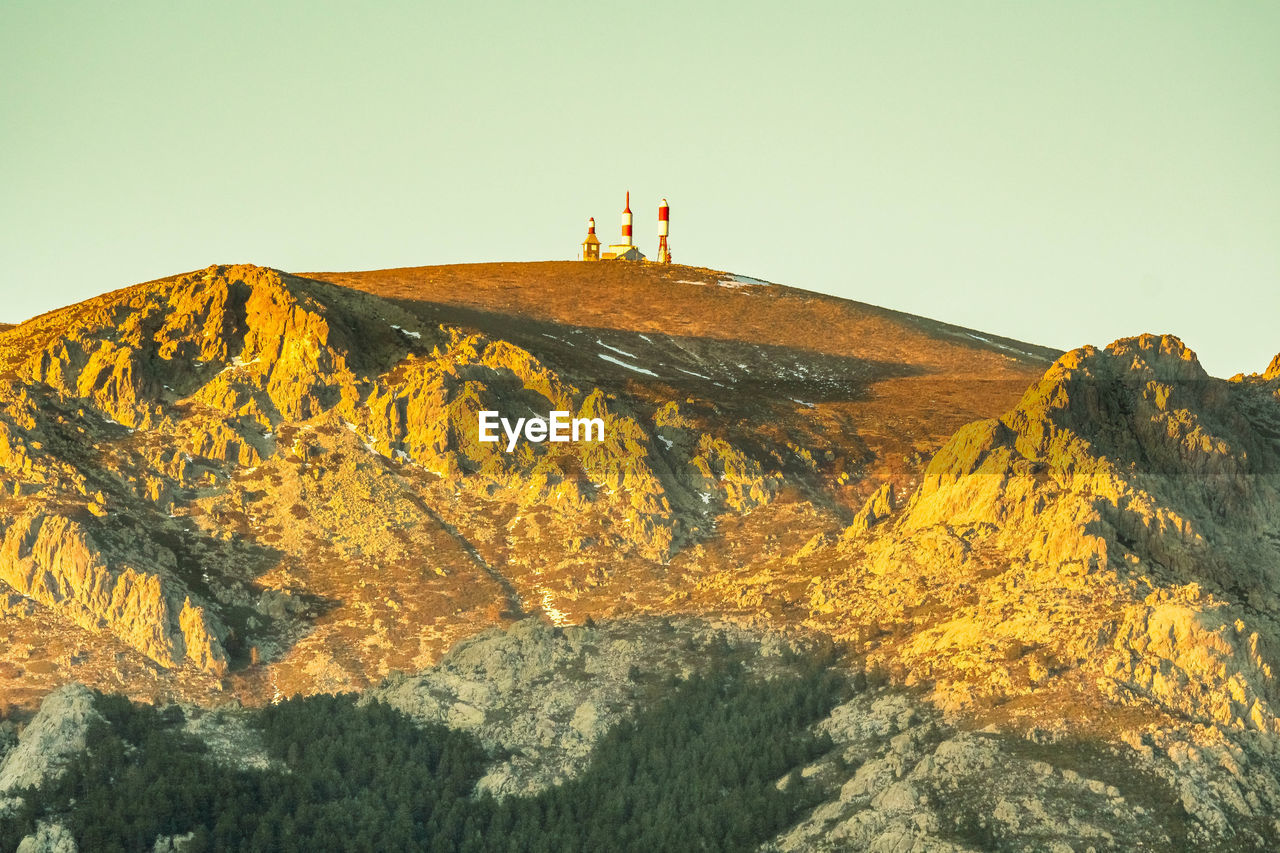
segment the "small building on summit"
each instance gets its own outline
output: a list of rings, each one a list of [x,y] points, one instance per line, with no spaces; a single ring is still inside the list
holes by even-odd
[[[582,254],[581,259],[584,261],[591,261],[600,260],[600,242],[595,233],[595,221],[593,217],[588,220],[588,233],[582,244]]]
[[[645,256],[634,245],[618,244],[612,244],[599,257],[603,260],[619,260],[640,261],[645,260]]]

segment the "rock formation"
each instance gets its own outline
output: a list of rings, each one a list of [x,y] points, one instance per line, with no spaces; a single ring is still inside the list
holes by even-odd
[[[16,853],[78,853],[79,849],[75,842],[74,838],[66,827],[57,823],[41,823],[35,833],[24,838],[19,844]]]
[[[1173,337],[1144,336],[1068,353],[1002,418],[970,424],[935,455],[920,484],[888,532],[868,543],[846,545],[852,585],[862,591],[905,582],[917,600],[891,602],[883,621],[900,623],[904,639],[891,654],[918,678],[938,681],[944,690],[1004,693],[1054,681],[1054,674],[1085,670],[1114,698],[1153,703],[1165,711],[1231,726],[1275,731],[1276,586],[1280,551],[1270,531],[1280,529],[1280,448],[1270,436],[1280,412],[1259,380],[1227,383],[1207,377],[1191,352]],[[820,611],[835,608],[824,581]]]
[[[397,676],[367,695],[370,700],[384,701],[418,719],[470,731],[486,746],[511,754],[482,777],[479,788],[499,796],[529,794],[570,777],[584,766],[598,740],[616,724],[634,714],[641,701],[638,680],[687,675],[698,665],[693,651],[727,635],[745,648],[758,649],[764,664],[787,647],[784,637],[769,635],[757,636],[732,626],[717,626],[690,619],[664,620],[555,628],[535,619],[526,619],[505,630],[491,630],[458,644],[436,667],[413,676]]]
[[[38,712],[26,726],[14,747],[6,754],[0,767],[0,795],[15,793],[27,787],[39,787],[63,772],[69,759],[85,748],[86,733],[91,722],[102,719],[93,706],[93,693],[80,684],[69,684],[55,691],[45,698]]]

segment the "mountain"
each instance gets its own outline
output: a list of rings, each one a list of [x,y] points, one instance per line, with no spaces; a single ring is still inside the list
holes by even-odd
[[[218,266],[117,291],[0,331],[0,637],[0,695],[23,718],[48,694],[41,731],[73,731],[65,754],[77,755],[94,695],[66,683],[182,706],[187,727],[218,748],[273,766],[241,731],[265,712],[206,709],[263,706],[289,695],[358,690],[419,722],[467,733],[490,758],[474,784],[501,797],[536,797],[602,770],[591,762],[629,737],[715,661],[744,660],[758,692],[832,639],[840,650],[816,657],[846,687],[804,709],[827,740],[795,751],[792,768],[801,803],[754,841],[772,849],[1273,849],[1280,841],[1280,597],[1280,356],[1261,374],[1217,380],[1175,336],[1144,335],[1063,352],[720,271],[648,264],[552,262],[293,275],[257,266]],[[560,410],[605,423],[603,442],[481,443],[476,423],[486,409],[521,418]],[[0,777],[55,779],[20,738]]]
[[[12,647],[0,685],[11,702],[31,701],[67,679],[152,696],[271,698],[274,693],[367,687],[393,670],[421,669],[468,632],[534,611],[564,622],[651,609],[739,606],[699,590],[704,580],[841,530],[871,484],[912,480],[923,457],[965,420],[998,408],[1040,369],[1049,352],[924,320],[712,271],[680,267],[557,263],[491,265],[300,277],[258,267],[215,267],[118,291],[42,316],[0,334],[0,486],[9,498],[0,507],[0,579],[9,589],[4,623]],[[606,421],[603,443],[521,444],[514,452],[476,441],[477,414],[486,408],[525,415],[561,410]]]

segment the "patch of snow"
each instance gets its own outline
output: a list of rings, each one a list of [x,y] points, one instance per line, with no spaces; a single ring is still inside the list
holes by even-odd
[[[637,336],[649,343],[652,344],[655,342],[647,336],[648,335],[640,334]]]
[[[707,282],[688,280],[676,280],[676,283],[679,283],[695,285],[704,286],[708,284]]]
[[[628,369],[638,373],[645,374],[659,379],[657,374],[647,369],[629,364],[611,356],[603,353],[598,353],[597,356],[601,359]]]
[[[747,276],[736,274],[729,274],[728,279],[722,279],[720,283],[723,286],[739,286],[743,285],[760,286],[776,286],[771,282],[762,280]],[[728,284],[725,282],[733,282],[733,284]]]
[[[789,398],[794,402],[807,407],[811,408],[815,408],[815,404],[794,398]]]
[[[711,499],[710,493],[700,492],[697,494],[704,504],[709,504]]]
[[[657,435],[658,440],[662,442],[668,450],[674,446],[674,442],[660,435]]]
[[[392,324],[391,328],[405,335],[415,339],[421,339],[422,336],[420,332],[406,330],[399,326]]]
[[[566,614],[554,607],[554,598],[549,590],[544,587],[541,590],[541,606],[544,612],[556,627],[564,627],[572,624]]]
[[[1039,358],[1033,354],[996,342],[988,338],[971,333],[966,333],[968,337],[1006,351],[1032,358]]]
[[[247,362],[243,361],[239,356],[235,356],[230,361],[219,373],[219,375],[235,369],[251,365],[257,363],[261,360],[260,356],[253,359]]]
[[[676,366],[674,366],[676,370],[678,370],[684,373],[706,380],[710,380],[710,377],[699,373]]]
[[[597,338],[596,342],[597,344],[623,356],[630,358],[638,358],[635,354],[628,352],[616,347],[606,344]]]

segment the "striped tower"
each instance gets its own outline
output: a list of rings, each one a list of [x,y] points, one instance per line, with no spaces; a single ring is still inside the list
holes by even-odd
[[[593,217],[588,220],[588,233],[582,244],[582,254],[581,256],[583,261],[596,261],[600,260],[600,242],[595,232],[595,221]]]
[[[664,197],[658,210],[658,229],[659,241],[657,263],[669,264],[671,260],[668,243],[669,225],[669,204]]]
[[[629,206],[629,190],[626,195],[626,205],[621,218],[621,243],[628,246],[633,245],[632,232],[632,213]]]

